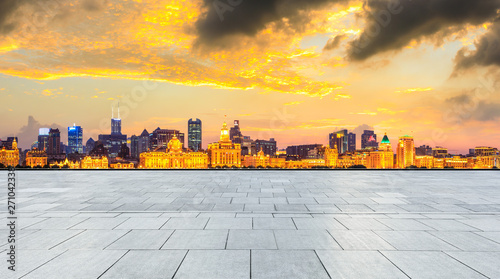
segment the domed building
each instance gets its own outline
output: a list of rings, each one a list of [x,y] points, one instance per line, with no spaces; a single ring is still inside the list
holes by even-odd
[[[140,154],[140,161],[139,168],[148,169],[201,169],[208,168],[208,154],[201,152],[184,152],[182,143],[175,134],[168,143],[166,148],[160,148],[151,152],[145,152]]]
[[[379,146],[378,151],[374,151],[370,152],[367,158],[367,167],[373,169],[390,169],[394,168],[394,155],[391,144],[387,135],[385,134]]]

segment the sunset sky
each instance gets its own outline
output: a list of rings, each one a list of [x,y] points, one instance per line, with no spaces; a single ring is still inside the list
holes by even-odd
[[[188,118],[200,118],[203,122],[203,147],[217,139],[225,114],[230,125],[239,118],[243,134],[256,139],[276,138],[279,149],[293,144],[328,143],[328,134],[343,127],[358,132],[358,140],[363,129],[374,128],[380,139],[386,131],[393,143],[404,134],[414,135],[416,145],[445,146],[453,153],[465,153],[470,148],[482,145],[500,147],[500,83],[500,0],[377,0],[355,1],[327,0],[161,0],[0,0],[0,138],[16,135],[26,149],[34,141],[39,127],[67,127],[76,123],[84,128],[84,141],[101,133],[108,133],[112,107],[120,101],[122,132],[128,135],[140,134],[145,127],[150,132],[158,127],[186,132]]]

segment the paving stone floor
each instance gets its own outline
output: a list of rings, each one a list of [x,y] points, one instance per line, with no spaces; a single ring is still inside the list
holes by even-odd
[[[0,278],[385,278],[500,278],[500,171],[287,171],[21,171],[17,172],[17,272],[7,271],[6,254],[8,234],[6,212],[2,210],[0,235],[3,258]],[[1,187],[1,209],[6,209],[6,187]]]

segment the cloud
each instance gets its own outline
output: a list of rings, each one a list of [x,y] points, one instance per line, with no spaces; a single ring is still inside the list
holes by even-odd
[[[445,100],[445,104],[449,109],[445,110],[445,117],[449,117],[449,120],[454,121],[458,123],[465,122],[469,120],[474,120],[484,122],[490,121],[494,121],[500,118],[500,103],[493,102],[476,98],[474,96],[465,93],[460,95],[449,98]]]
[[[457,54],[455,60],[456,66],[456,70],[465,69],[475,66],[481,66],[500,65],[500,21],[498,18],[487,33],[478,40],[475,44],[475,51],[471,51],[467,48],[462,48]]]
[[[206,12],[196,21],[196,29],[199,37],[196,43],[207,45],[215,45],[220,43],[223,38],[232,35],[240,35],[253,36],[266,27],[270,23],[279,23],[281,28],[289,28],[292,30],[301,30],[309,20],[307,11],[317,9],[327,4],[336,3],[347,3],[350,1],[334,0],[310,0],[306,1],[298,0],[235,0],[231,1],[221,0],[204,0],[204,5]]]
[[[89,0],[84,0],[82,3],[82,5],[83,9],[90,12],[99,11],[103,9],[106,4],[107,1]]]
[[[339,47],[342,40],[346,39],[348,37],[345,35],[338,35],[333,38],[329,39],[326,45],[324,46],[323,51],[328,51],[333,50]]]
[[[23,4],[27,2],[26,0],[0,0],[0,35],[5,35],[10,33],[16,28],[18,23],[15,18],[14,14]]]
[[[411,89],[399,90],[395,91],[395,93],[409,94],[410,93],[426,92],[431,91],[434,89],[432,88],[409,88]]]
[[[365,60],[377,54],[392,50],[397,51],[407,46],[413,41],[419,41],[425,38],[438,35],[444,36],[450,33],[450,28],[458,29],[468,24],[477,25],[494,20],[500,7],[500,0],[420,0],[416,1],[406,0],[366,0],[364,17],[367,21],[365,28],[359,37],[350,43],[348,51],[351,60]]]

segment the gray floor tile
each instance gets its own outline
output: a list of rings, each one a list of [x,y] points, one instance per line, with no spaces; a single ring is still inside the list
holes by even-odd
[[[174,278],[221,278],[235,279],[242,278],[250,278],[250,251],[240,250],[193,250],[189,251]]]
[[[279,249],[291,250],[306,249],[326,249],[341,250],[341,248],[329,233],[325,230],[275,230],[274,233],[276,238],[277,244]]]
[[[482,274],[490,278],[500,278],[500,252],[496,251],[497,252],[447,252],[447,254],[464,264]]]
[[[282,251],[278,250],[274,251],[266,250],[252,250],[252,278],[323,278],[330,278],[316,255],[313,251]]]
[[[270,229],[274,230],[283,229],[291,230],[296,229],[295,225],[291,218],[253,218],[253,229]]]
[[[252,219],[250,218],[210,218],[207,225],[206,224],[206,229],[213,229],[217,230],[224,229],[252,229]]]
[[[275,238],[272,230],[230,230],[227,243],[227,249],[253,249],[277,249]]]
[[[368,230],[329,230],[330,233],[334,238],[340,245],[344,250],[393,250],[396,249],[386,241],[373,232]]]
[[[176,230],[162,248],[163,249],[225,249],[228,234],[228,230]]]
[[[112,250],[149,249],[159,250],[162,246],[172,234],[174,232],[171,230],[132,230],[126,234],[110,245],[105,248],[108,250]]]
[[[205,218],[200,217],[196,218],[171,218],[163,225],[162,229],[196,229],[200,230],[204,229],[209,219],[210,218]]]

